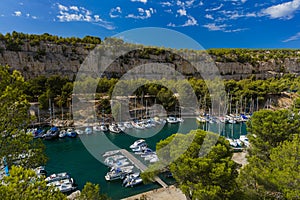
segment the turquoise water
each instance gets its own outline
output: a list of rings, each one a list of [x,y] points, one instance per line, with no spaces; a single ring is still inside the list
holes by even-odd
[[[118,148],[123,148],[129,150],[129,146],[136,140],[144,137],[150,148],[155,149],[156,143],[177,132],[185,133],[198,128],[205,129],[202,124],[198,124],[195,119],[186,119],[181,125],[175,124],[167,124],[163,127],[157,127],[146,130],[133,130],[126,134],[95,133],[90,135],[81,135],[76,138],[66,138],[49,141],[44,141],[46,145],[46,153],[49,159],[47,163],[46,168],[49,174],[63,172],[69,172],[76,181],[79,189],[82,189],[84,185],[87,181],[100,185],[101,192],[106,194],[113,199],[119,199],[160,187],[159,185],[155,184],[140,185],[132,188],[126,188],[121,186],[121,181],[118,180],[110,182],[105,181],[104,177],[109,169],[98,160],[102,158],[102,153],[107,150]],[[223,131],[222,135],[227,135],[231,137],[232,133],[235,138],[239,137],[239,133],[246,134],[246,129],[245,125],[234,124],[233,126],[228,124]],[[216,124],[209,124],[207,129],[213,132],[218,132],[223,129]],[[172,179],[165,178],[167,183],[171,183]]]

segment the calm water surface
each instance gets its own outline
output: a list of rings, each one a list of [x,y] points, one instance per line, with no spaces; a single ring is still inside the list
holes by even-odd
[[[104,151],[119,148],[123,148],[129,150],[129,146],[135,141],[140,138],[144,138],[148,144],[150,148],[155,150],[156,143],[177,132],[183,133],[187,133],[191,130],[199,128],[212,131],[230,137],[238,138],[240,134],[246,134],[246,126],[243,124],[228,124],[223,128],[217,124],[209,124],[206,126],[202,124],[198,124],[195,119],[186,119],[181,125],[175,124],[167,124],[163,127],[157,127],[145,130],[132,130],[127,133],[129,134],[94,133],[90,135],[81,135],[76,138],[66,138],[50,141],[44,141],[46,145],[46,153],[49,159],[47,163],[46,168],[49,174],[64,172],[69,172],[78,185],[78,189],[82,189],[84,185],[87,181],[100,185],[101,192],[106,194],[113,199],[119,199],[130,196],[157,188],[161,187],[153,182],[153,184],[141,185],[131,188],[126,188],[121,186],[121,180],[117,180],[109,182],[105,181],[104,177],[109,169],[98,160],[103,159],[101,155]],[[165,178],[166,183],[172,183],[172,179]]]

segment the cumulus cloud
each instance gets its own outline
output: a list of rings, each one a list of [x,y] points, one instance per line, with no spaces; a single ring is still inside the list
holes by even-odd
[[[217,25],[214,23],[210,23],[202,26],[204,27],[211,31],[224,31],[226,27],[227,27],[229,26],[225,24]]]
[[[71,6],[68,7],[60,4],[57,4],[58,10],[59,12],[57,16],[56,16],[60,22],[65,22],[80,21],[94,23],[94,24],[105,28],[109,30],[112,30],[116,28],[110,23],[102,19],[101,19],[99,15],[92,15],[92,12],[89,10],[83,7]]]
[[[289,19],[293,18],[296,11],[300,9],[300,0],[294,0],[292,1],[291,1],[283,3],[276,5],[274,5],[262,10],[262,13],[269,16],[269,17],[273,19],[278,18],[285,19]]]
[[[109,14],[111,18],[116,18],[121,16],[119,15],[123,12],[122,11],[121,7],[117,6],[119,7],[113,8],[111,9]]]
[[[76,6],[70,6],[70,9],[75,11],[79,11],[79,8]]]
[[[140,2],[146,4],[147,2],[147,0],[131,0],[131,2]]]
[[[167,26],[172,27],[184,27],[193,26],[197,26],[198,24],[196,19],[192,16],[191,15],[187,15],[187,19],[184,24],[178,25],[175,24],[171,22],[168,24],[167,25]]]
[[[156,11],[156,10],[152,8],[146,9],[141,8],[137,8],[138,12],[138,15],[130,14],[129,14],[125,17],[129,18],[138,19],[146,19],[151,17],[153,13],[154,14]]]
[[[208,14],[207,15],[206,13],[205,18],[213,20],[214,19],[212,15]]]
[[[174,5],[170,2],[161,2],[159,3],[163,6],[161,7],[169,7]]]
[[[184,9],[179,9],[178,11],[177,9],[177,14],[178,12],[180,16],[186,16],[187,14],[186,10]]]
[[[18,17],[22,15],[22,12],[20,11],[16,11],[13,13],[15,14],[13,15]]]
[[[220,31],[228,33],[237,32],[239,32],[247,29],[244,28],[228,29],[228,28],[232,26],[225,24],[221,24],[217,25],[216,23],[210,23],[202,26],[206,28],[210,31]]]
[[[294,35],[283,41],[284,42],[288,42],[298,40],[300,39],[300,32],[299,32]]]

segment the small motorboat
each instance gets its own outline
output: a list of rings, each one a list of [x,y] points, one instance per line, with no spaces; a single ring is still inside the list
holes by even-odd
[[[66,130],[61,130],[59,134],[59,138],[63,138],[66,137],[67,133]]]
[[[74,130],[70,128],[66,130],[68,131],[66,132],[68,137],[74,138],[77,137],[77,132]]]
[[[85,129],[85,133],[88,134],[92,134],[93,132],[92,128],[90,127],[86,127]]]
[[[49,176],[44,180],[48,183],[56,181],[61,181],[59,180],[67,179],[71,178],[69,174],[65,172],[61,173],[55,174],[53,174]]]
[[[138,177],[136,178],[134,178],[130,181],[125,184],[125,187],[132,187],[136,185],[141,184],[143,182],[142,178]]]
[[[109,124],[109,131],[113,133],[121,133],[122,130],[115,124],[111,124],[110,126]]]
[[[145,140],[144,139],[140,139],[136,141],[131,145],[130,146],[131,149],[137,148],[139,146],[145,143]]]
[[[111,150],[113,151],[108,151],[103,154],[102,156],[105,157],[114,155],[120,152],[119,150]]]
[[[138,178],[140,176],[140,172],[135,172],[137,173],[134,173],[126,175],[125,179],[123,180],[123,184],[122,185],[124,186],[133,179]]]

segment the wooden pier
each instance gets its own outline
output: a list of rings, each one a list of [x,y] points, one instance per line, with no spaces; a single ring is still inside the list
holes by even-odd
[[[136,167],[137,168],[142,172],[146,170],[147,170],[147,166],[145,165],[130,153],[126,150],[125,149],[121,149],[120,152],[132,162]],[[169,186],[157,176],[156,177],[155,175],[154,180],[164,188],[166,188]]]

